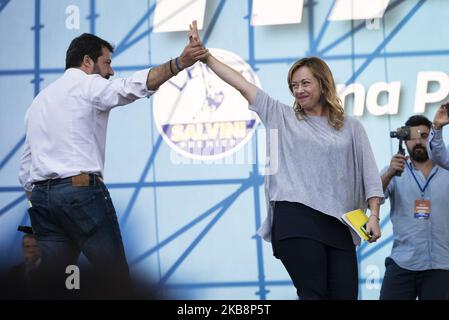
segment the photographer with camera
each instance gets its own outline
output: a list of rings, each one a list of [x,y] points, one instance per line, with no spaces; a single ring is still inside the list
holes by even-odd
[[[443,140],[442,135],[442,131],[443,127],[449,123],[449,102],[440,106],[435,115],[427,146],[430,159],[436,163],[440,166],[448,170],[449,170],[449,151],[446,147]]]
[[[393,228],[394,243],[390,257],[386,257],[385,264],[386,269],[380,295],[381,300],[409,300],[449,299],[449,216],[446,211],[449,206],[449,197],[445,194],[449,187],[449,172],[435,164],[429,158],[426,148],[426,144],[432,124],[425,116],[415,115],[408,119],[405,127],[398,129],[396,135],[392,133],[392,137],[404,140],[407,148],[408,157],[399,152],[393,156],[389,166],[382,171],[381,176],[385,197],[390,199],[391,208],[390,215]]]

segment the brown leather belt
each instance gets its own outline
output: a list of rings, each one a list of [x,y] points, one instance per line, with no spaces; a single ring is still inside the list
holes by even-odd
[[[36,182],[34,184],[39,186],[42,185],[53,185],[57,184],[70,183],[74,187],[82,187],[86,186],[95,185],[97,179],[101,181],[102,181],[101,177],[99,175],[90,173],[81,173],[81,174],[65,178],[50,179],[42,181]]]

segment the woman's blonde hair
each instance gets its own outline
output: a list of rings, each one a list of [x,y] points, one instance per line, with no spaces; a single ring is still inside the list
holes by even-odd
[[[295,62],[290,69],[288,73],[288,83],[290,91],[293,93],[292,82],[293,73],[300,68],[305,66],[309,68],[315,78],[317,79],[321,86],[322,93],[320,98],[323,106],[328,108],[328,121],[331,126],[338,130],[343,126],[344,120],[344,110],[341,101],[337,95],[334,79],[331,71],[327,64],[321,59],[317,57],[306,57]],[[304,111],[299,104],[295,101],[293,107],[296,115],[299,119],[303,119],[305,115]]]

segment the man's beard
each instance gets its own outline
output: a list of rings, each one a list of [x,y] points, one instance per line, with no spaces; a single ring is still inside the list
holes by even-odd
[[[100,71],[100,70],[95,62],[94,67],[93,73],[96,74],[100,75],[101,76],[106,79],[109,79],[110,77],[110,75],[103,76]]]
[[[410,156],[414,161],[419,162],[421,163],[426,161],[429,159],[427,151],[425,147],[418,145],[412,149],[412,152],[409,151]]]

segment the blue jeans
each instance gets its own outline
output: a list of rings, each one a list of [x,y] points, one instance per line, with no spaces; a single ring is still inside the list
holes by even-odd
[[[98,177],[90,175],[90,186],[74,187],[70,178],[53,180],[35,185],[30,198],[32,206],[29,210],[32,226],[42,254],[42,268],[57,284],[60,289],[65,283],[64,281],[68,275],[64,273],[68,265],[76,265],[81,252],[86,256],[93,268],[94,278],[109,286],[116,285],[116,289],[124,289],[123,285],[127,285],[129,281],[129,272],[116,213],[107,188]]]

